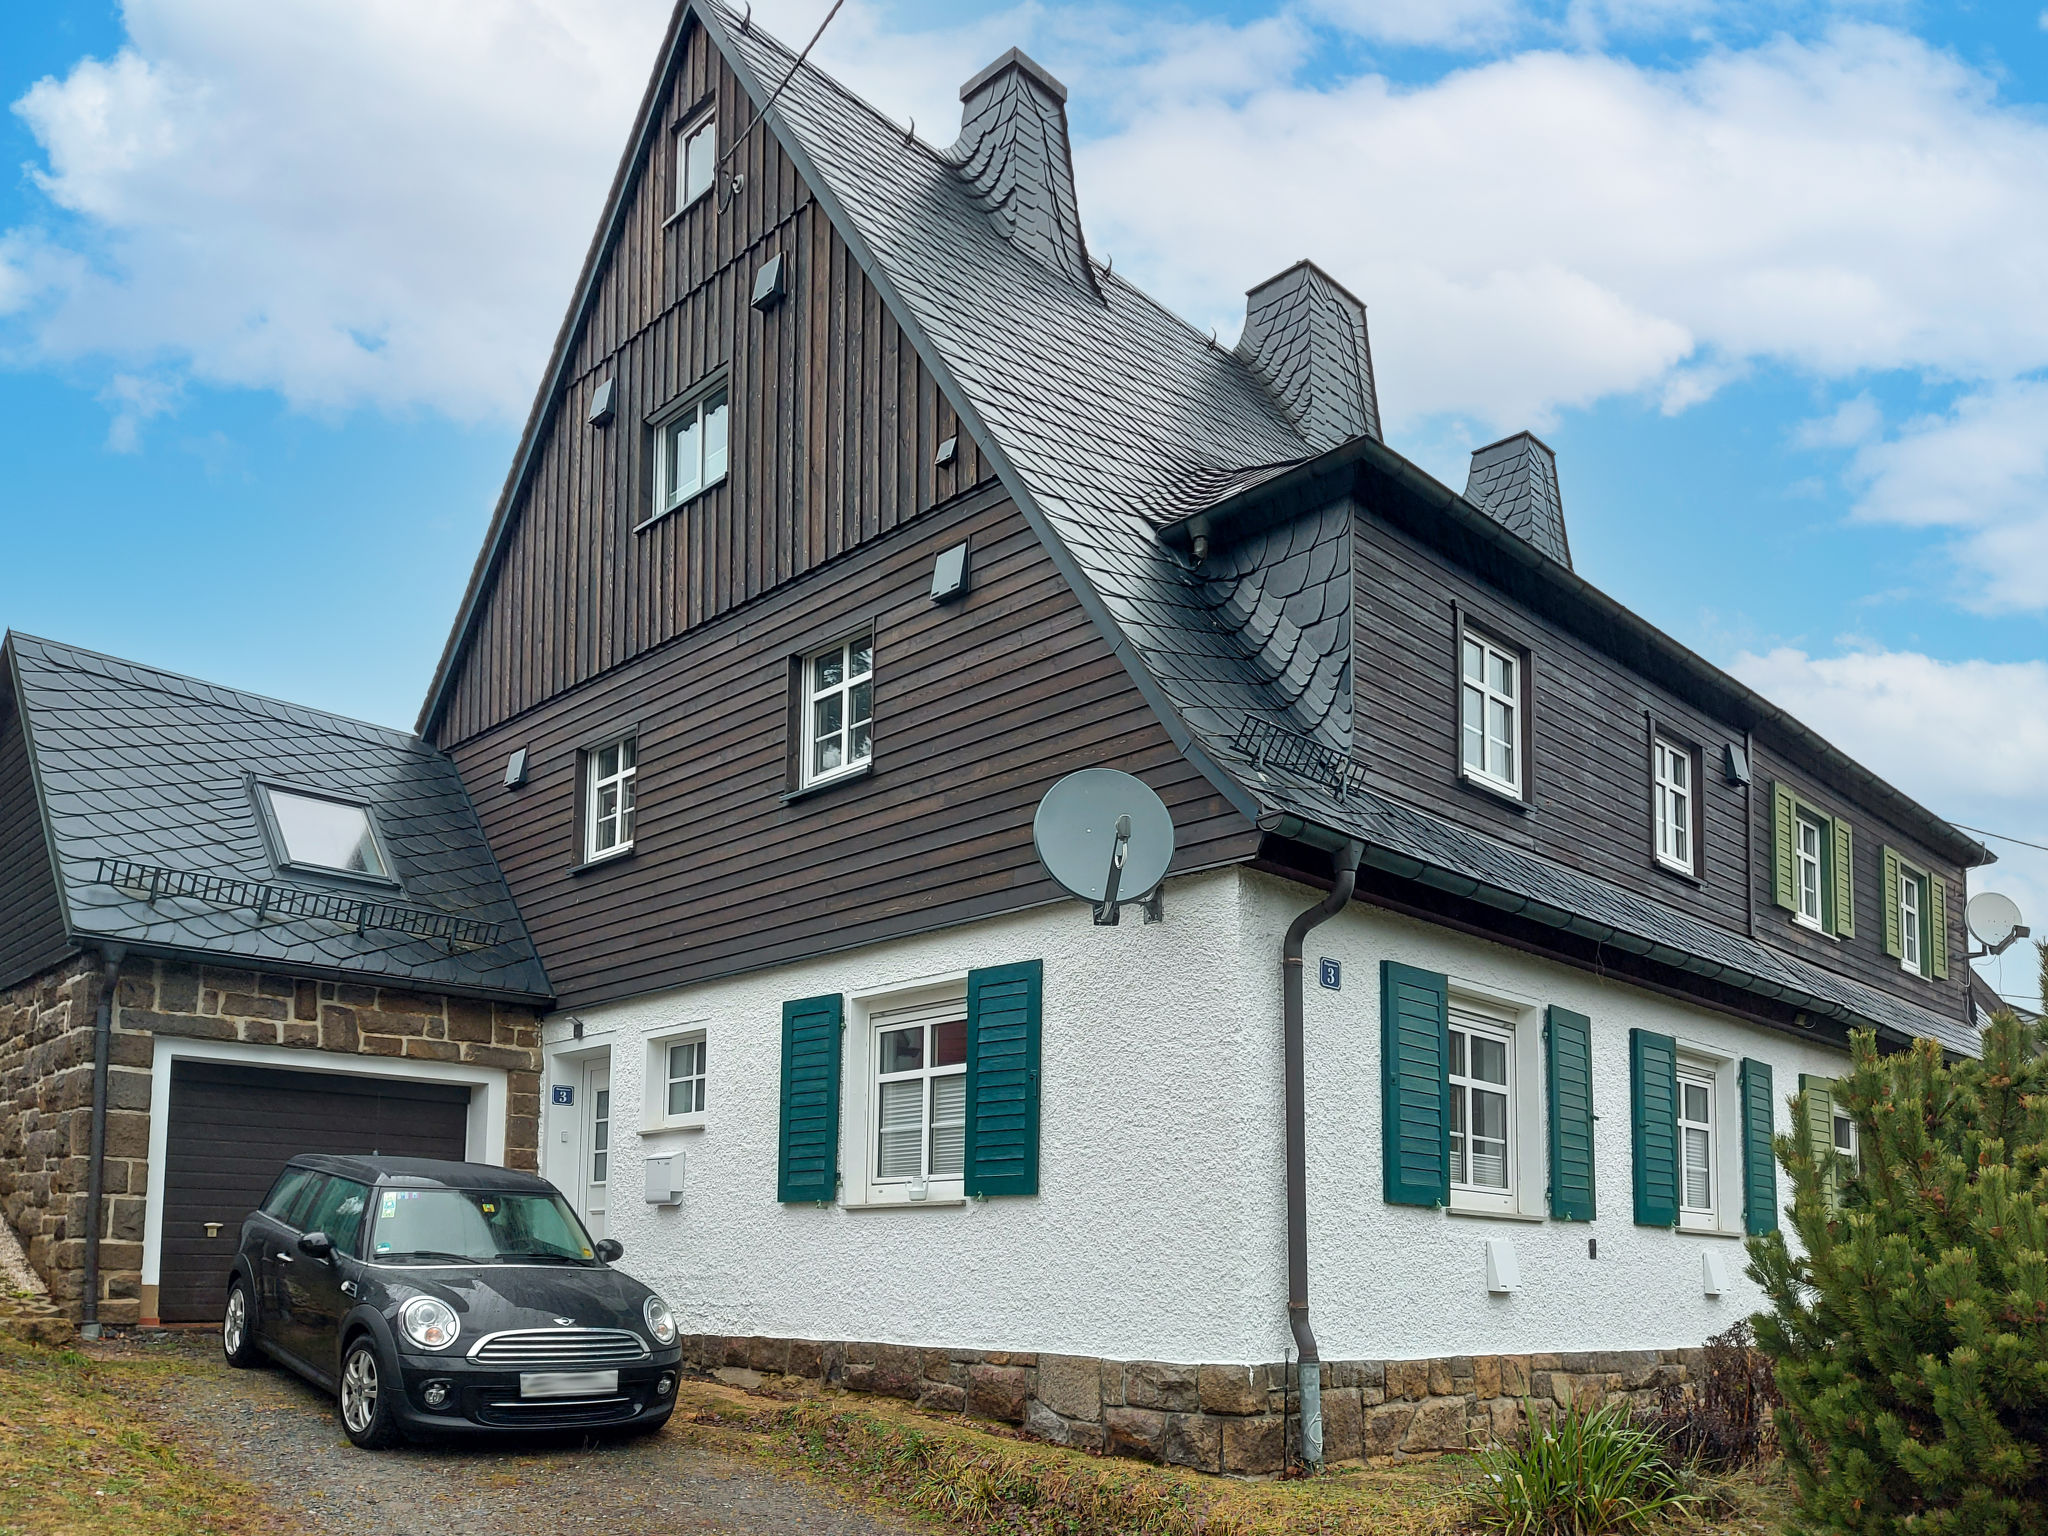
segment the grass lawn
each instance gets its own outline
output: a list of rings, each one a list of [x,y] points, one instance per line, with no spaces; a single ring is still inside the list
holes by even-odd
[[[281,1529],[252,1488],[188,1461],[123,1400],[123,1385],[146,1373],[177,1372],[190,1367],[176,1358],[92,1359],[74,1350],[50,1350],[0,1337],[0,1534],[15,1536],[251,1536]]]

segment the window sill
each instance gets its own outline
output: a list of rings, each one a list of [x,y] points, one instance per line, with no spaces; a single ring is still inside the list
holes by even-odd
[[[1835,943],[1841,943],[1841,936],[1816,923],[1795,915],[1791,922],[1794,928]]]
[[[1742,1232],[1712,1227],[1682,1226],[1672,1229],[1677,1236],[1707,1238],[1737,1241],[1742,1241],[1746,1234]]]
[[[841,1201],[843,1208],[852,1211],[872,1211],[910,1209],[953,1208],[963,1207],[969,1203],[963,1195],[932,1196],[920,1201],[913,1201],[906,1198],[859,1201]]]
[[[679,223],[687,214],[710,198],[715,187],[716,175],[712,186],[708,186],[701,192],[670,214],[663,222],[662,228],[665,230]]]
[[[1653,861],[1653,865],[1660,873],[1698,888],[1704,889],[1705,880],[1693,870],[1669,862],[1657,856]]]
[[[1464,788],[1478,793],[1516,812],[1526,814],[1533,810],[1532,805],[1518,791],[1475,775],[1468,771],[1461,770],[1458,781]]]
[[[679,1133],[702,1133],[706,1128],[706,1121],[702,1116],[688,1120],[680,1120],[641,1127],[638,1133],[643,1138]]]
[[[785,805],[794,803],[843,785],[864,779],[872,775],[873,765],[871,759],[856,767],[841,771],[781,795],[781,803]]]
[[[568,872],[572,875],[581,875],[600,868],[616,864],[630,859],[636,850],[636,845],[629,844],[619,849],[609,851],[570,866]]]
[[[730,476],[730,468],[726,472],[705,484],[680,501],[637,524],[631,529],[635,533],[642,533],[694,504],[716,488],[726,483]]]
[[[1446,1215],[1453,1217],[1540,1224],[1549,1219],[1546,1215],[1515,1211],[1469,1207],[1454,1204],[1444,1208]]]

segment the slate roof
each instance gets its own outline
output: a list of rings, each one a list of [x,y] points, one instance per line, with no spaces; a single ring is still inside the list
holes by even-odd
[[[75,941],[117,940],[155,952],[511,999],[547,1000],[549,984],[452,762],[414,736],[20,634],[6,640],[70,933]],[[165,895],[153,902],[100,879],[103,859],[174,871],[242,880],[277,889],[368,900],[497,925],[498,941],[480,949],[322,918],[259,916],[254,907]],[[252,778],[366,801],[401,887],[281,872],[273,863],[250,786]]]
[[[1572,566],[1553,450],[1530,433],[1523,432],[1473,451],[1465,497],[1487,511],[1505,526],[1561,565]]]

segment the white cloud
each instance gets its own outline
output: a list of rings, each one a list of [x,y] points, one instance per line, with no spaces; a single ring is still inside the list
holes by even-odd
[[[1883,429],[1882,410],[1868,393],[1860,393],[1841,404],[1827,416],[1800,423],[1794,430],[1793,439],[1798,446],[1817,449],[1853,447],[1869,441]]]
[[[1523,29],[1529,21],[1520,0],[1319,0],[1316,10],[1331,21],[1363,37],[1392,44],[1474,48],[1496,43]]]

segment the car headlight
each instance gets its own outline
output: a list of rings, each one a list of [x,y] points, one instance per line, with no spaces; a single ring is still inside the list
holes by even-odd
[[[400,1328],[410,1341],[421,1348],[431,1350],[443,1349],[454,1343],[460,1332],[460,1322],[452,1308],[434,1297],[418,1296],[406,1302],[399,1313]]]
[[[643,1311],[649,1332],[656,1343],[665,1347],[674,1343],[678,1335],[677,1326],[673,1315],[667,1305],[658,1297],[650,1295],[644,1302]]]

